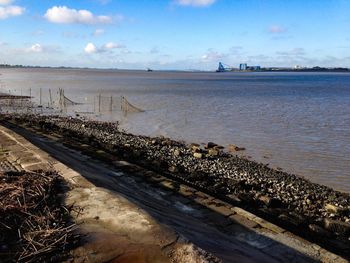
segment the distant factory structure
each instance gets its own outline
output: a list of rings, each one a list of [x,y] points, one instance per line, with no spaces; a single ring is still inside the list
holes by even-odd
[[[219,62],[219,65],[216,71],[217,72],[221,72],[238,71],[260,71],[261,69],[261,67],[259,66],[248,66],[247,63],[243,63],[239,64],[239,67],[237,68],[232,67],[222,63],[223,62]]]
[[[239,70],[242,71],[248,70],[247,69],[247,64],[245,63],[241,63],[239,66]]]
[[[241,63],[239,66],[239,71],[257,71],[261,70],[261,67],[259,66],[249,66],[245,63]]]

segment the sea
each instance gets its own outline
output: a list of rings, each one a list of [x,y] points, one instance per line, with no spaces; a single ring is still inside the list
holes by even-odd
[[[59,102],[59,89],[64,89],[64,96],[74,103],[66,105],[62,112],[91,119],[119,122],[122,129],[129,133],[152,136],[163,136],[191,143],[206,143],[210,141],[227,147],[230,143],[247,149],[237,154],[279,169],[302,176],[314,182],[329,186],[344,192],[350,192],[350,73],[288,72],[232,72],[218,73],[214,72],[144,71],[87,69],[6,68],[0,70],[0,91],[20,95],[31,95],[35,103],[40,104],[40,92],[42,108],[37,110],[42,111],[45,106],[58,108]],[[122,96],[132,105],[143,110],[140,112],[126,112],[121,110]]]

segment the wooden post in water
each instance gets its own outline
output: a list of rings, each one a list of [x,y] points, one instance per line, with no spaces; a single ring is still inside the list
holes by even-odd
[[[60,110],[62,114],[64,110],[64,96],[63,89],[61,88],[59,88],[59,100]]]
[[[61,91],[60,87],[58,92],[59,96],[59,101],[58,102],[60,110],[61,110]]]
[[[124,98],[126,106],[126,115],[129,111],[129,104],[126,98]]]
[[[124,115],[125,115],[125,101],[124,96],[121,96],[121,110]]]
[[[67,113],[67,107],[66,98],[64,93],[64,89],[62,89],[62,98],[64,110],[64,113]]]
[[[40,97],[39,102],[40,100],[39,105],[42,106],[42,89],[41,87],[39,91]]]
[[[112,107],[113,103],[113,98],[111,94],[110,101],[110,111],[111,113],[113,109],[113,105]]]
[[[53,108],[53,104],[52,99],[51,89],[49,89],[49,94],[50,102],[50,106],[48,106]]]
[[[101,113],[101,93],[99,93],[99,99],[98,103],[99,113]]]
[[[20,90],[21,98],[20,103],[21,101],[20,105],[21,103],[21,110],[23,107],[23,96],[22,98],[23,95],[22,90],[22,86]]]
[[[32,94],[31,89],[30,87],[29,90],[29,95],[30,99],[29,97],[30,102],[29,106],[32,112],[32,97],[31,92]]]

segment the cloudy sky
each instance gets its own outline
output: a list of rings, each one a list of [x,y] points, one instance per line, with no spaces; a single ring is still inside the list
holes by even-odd
[[[181,0],[77,0],[73,1],[53,0],[48,1],[38,0],[0,0],[0,63],[48,66],[65,66],[142,69],[149,67],[156,69],[199,69],[206,70],[215,69],[219,61],[235,67],[244,62],[251,65],[272,66],[341,66],[350,67],[350,0]]]

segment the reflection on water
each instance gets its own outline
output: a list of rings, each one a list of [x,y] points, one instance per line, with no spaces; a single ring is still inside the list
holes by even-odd
[[[76,110],[89,112],[94,110],[93,103],[99,93],[108,98],[112,96],[115,101],[122,95],[127,97],[131,103],[147,111],[143,113],[123,116],[120,111],[104,112],[99,118],[107,120],[120,120],[123,128],[132,133],[151,135],[163,135],[191,142],[202,142],[213,141],[225,145],[232,143],[248,148],[245,154],[257,160],[309,178],[313,181],[328,185],[344,191],[350,191],[350,74],[338,73],[198,73],[86,70],[20,69],[0,69],[1,91],[10,90],[18,94],[28,95],[30,87],[37,100],[41,87],[44,101],[48,102],[48,88],[52,90],[54,98],[58,99],[57,88],[64,88],[66,96],[78,102],[84,102]],[[107,99],[101,104],[109,104]]]

